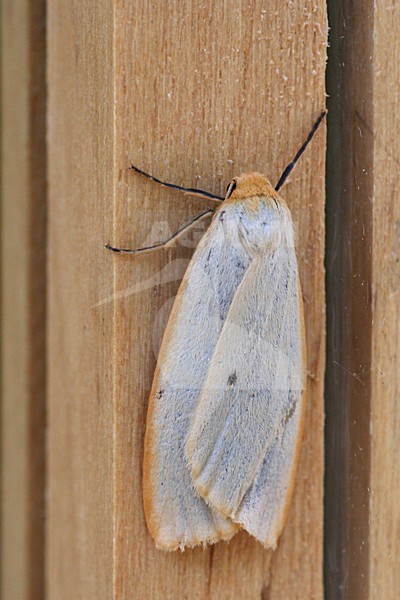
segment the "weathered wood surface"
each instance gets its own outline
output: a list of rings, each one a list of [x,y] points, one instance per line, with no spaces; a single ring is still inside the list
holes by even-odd
[[[348,598],[397,598],[400,582],[397,552],[400,528],[399,381],[398,357],[399,353],[399,181],[398,103],[400,10],[396,4],[385,2],[349,3],[344,0],[330,5],[331,45],[328,73],[329,105],[327,225],[328,319],[327,407],[325,591],[327,599]]]
[[[114,128],[113,20],[112,4],[85,2],[73,4],[57,1],[48,4],[48,71],[49,93],[48,117],[49,197],[49,234],[48,257],[49,291],[48,340],[48,411],[47,574],[48,598],[66,599],[79,598],[108,599],[113,597],[113,525],[114,517],[113,484],[114,395],[112,386],[114,365],[113,303],[108,304],[101,312],[93,306],[113,290],[113,266],[104,249],[104,243],[112,234],[113,222],[114,168],[113,136]]]
[[[2,202],[1,235],[2,258],[1,269],[1,360],[1,465],[2,486],[1,490],[2,550],[1,597],[7,600],[38,600],[44,597],[44,536],[45,516],[44,512],[45,456],[45,332],[46,286],[45,257],[46,251],[46,170],[45,129],[45,2],[41,0],[4,0],[1,9],[2,31],[1,37],[2,71],[1,87],[2,95],[2,159],[1,190]]]
[[[298,233],[298,248],[306,314],[309,370],[318,378],[310,383],[306,429],[294,501],[278,551],[269,554],[245,534],[209,549],[169,554],[156,550],[145,528],[141,494],[142,447],[147,403],[157,352],[171,302],[193,249],[193,241],[182,242],[175,249],[135,258],[108,255],[102,248],[105,242],[134,247],[163,236],[209,205],[152,185],[129,171],[130,161],[164,179],[223,193],[232,175],[257,168],[275,181],[302,141],[325,102],[326,11],[323,1],[292,3],[250,1],[232,5],[194,1],[184,3],[112,2],[68,4],[55,0],[49,4],[49,206],[49,494],[47,568],[50,598],[119,598],[322,598],[323,371],[324,365],[324,128],[317,136],[282,193],[292,210]]]
[[[400,93],[398,83],[400,79],[400,6],[396,3],[379,1],[375,6],[373,43],[374,105],[373,122],[368,122],[362,130],[373,144],[374,156],[374,179],[372,211],[373,219],[372,270],[373,283],[371,296],[372,316],[371,369],[371,482],[370,517],[371,521],[370,540],[370,598],[394,600],[398,597],[400,586],[400,573],[398,555],[400,540],[400,334],[399,308],[400,304],[400,168],[399,114]]]

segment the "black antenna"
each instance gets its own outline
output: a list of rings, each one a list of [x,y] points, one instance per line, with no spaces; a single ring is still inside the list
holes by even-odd
[[[224,198],[209,192],[204,191],[196,188],[189,188],[176,185],[171,183],[165,182],[145,172],[139,168],[131,164],[131,168],[136,172],[150,180],[161,185],[161,186],[180,191],[182,191],[188,194],[204,197],[214,200],[223,202]]]
[[[277,192],[282,187],[286,180],[310,142],[317,130],[322,121],[327,113],[326,109],[321,112],[321,113],[311,129],[305,141],[300,148],[296,154],[294,158],[286,167],[280,177],[275,189]]]
[[[135,254],[149,252],[155,249],[162,247],[167,247],[184,232],[190,228],[196,223],[203,219],[209,215],[215,212],[213,209],[209,209],[194,218],[190,221],[182,226],[168,238],[162,242],[154,244],[150,246],[133,249],[121,248],[112,246],[108,242],[105,246],[106,249],[116,253],[129,254]]]
[[[152,246],[135,249],[121,248],[114,247],[106,243],[106,249],[115,252],[127,254],[132,254],[148,252],[163,246],[167,246],[194,224],[215,211],[215,210],[209,209],[202,213],[180,228],[166,240]],[[182,187],[171,183],[165,182],[149,174],[132,164],[131,165],[132,170],[158,184],[162,186],[189,194],[208,198],[219,202],[223,202],[225,198],[206,191],[195,188]],[[327,112],[325,108],[321,113],[311,129],[305,141],[294,157],[293,161],[288,164],[281,175],[279,180],[275,188],[276,191],[279,191],[301,156],[307,147]]]

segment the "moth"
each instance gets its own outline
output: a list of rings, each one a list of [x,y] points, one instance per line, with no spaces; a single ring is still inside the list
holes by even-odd
[[[224,198],[193,188],[185,188],[164,182],[132,166],[134,170],[159,184],[220,202],[217,209],[206,211],[161,244],[134,250],[106,246],[112,251],[138,254],[173,243],[189,226],[213,212],[211,223],[198,244],[179,288],[162,342],[149,400],[144,449],[143,482],[144,510],[148,529],[158,548],[171,551],[228,540],[243,528],[267,548],[275,548],[284,526],[293,489],[304,423],[306,375],[304,319],[292,220],[289,208],[278,192],[326,115],[324,110],[314,124],[306,140],[282,174],[275,188],[260,173],[245,173],[231,180]]]

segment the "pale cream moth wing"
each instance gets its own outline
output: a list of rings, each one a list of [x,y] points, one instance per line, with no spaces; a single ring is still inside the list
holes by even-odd
[[[274,549],[285,524],[289,503],[293,492],[296,468],[298,460],[304,422],[305,404],[305,392],[296,404],[292,412],[285,416],[283,427],[279,431],[267,450],[264,460],[257,474],[251,487],[246,493],[235,515],[235,521],[239,523],[266,547]]]
[[[297,459],[304,407],[304,340],[298,275],[290,213],[283,201],[270,190],[271,197],[245,196],[246,191],[238,187],[229,201],[232,208],[231,219],[227,219],[227,226],[237,230],[244,246],[252,255],[253,259],[234,297],[218,340],[192,421],[186,444],[186,451],[195,488],[213,508],[241,524],[261,542],[274,546],[270,541],[272,528],[281,533],[275,522],[284,510],[291,492],[292,476]],[[269,493],[263,494],[273,472],[279,474],[274,483],[274,497]],[[269,509],[269,525],[262,529],[260,525]],[[282,447],[286,448],[284,456],[277,450]]]
[[[158,547],[169,550],[181,549],[203,543],[213,543],[221,539],[229,539],[237,531],[238,526],[209,507],[194,490],[184,452],[184,445],[191,417],[198,399],[212,355],[234,294],[250,262],[250,256],[237,237],[237,233],[227,229],[224,221],[225,213],[223,205],[198,245],[183,279],[171,313],[161,347],[150,397],[146,428],[143,478],[145,515],[149,530]]]

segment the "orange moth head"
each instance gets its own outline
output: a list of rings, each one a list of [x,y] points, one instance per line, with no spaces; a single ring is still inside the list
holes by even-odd
[[[242,200],[247,198],[263,196],[266,197],[276,197],[277,194],[268,179],[263,175],[256,172],[245,173],[233,179],[228,186],[225,200],[235,201],[236,200]]]

